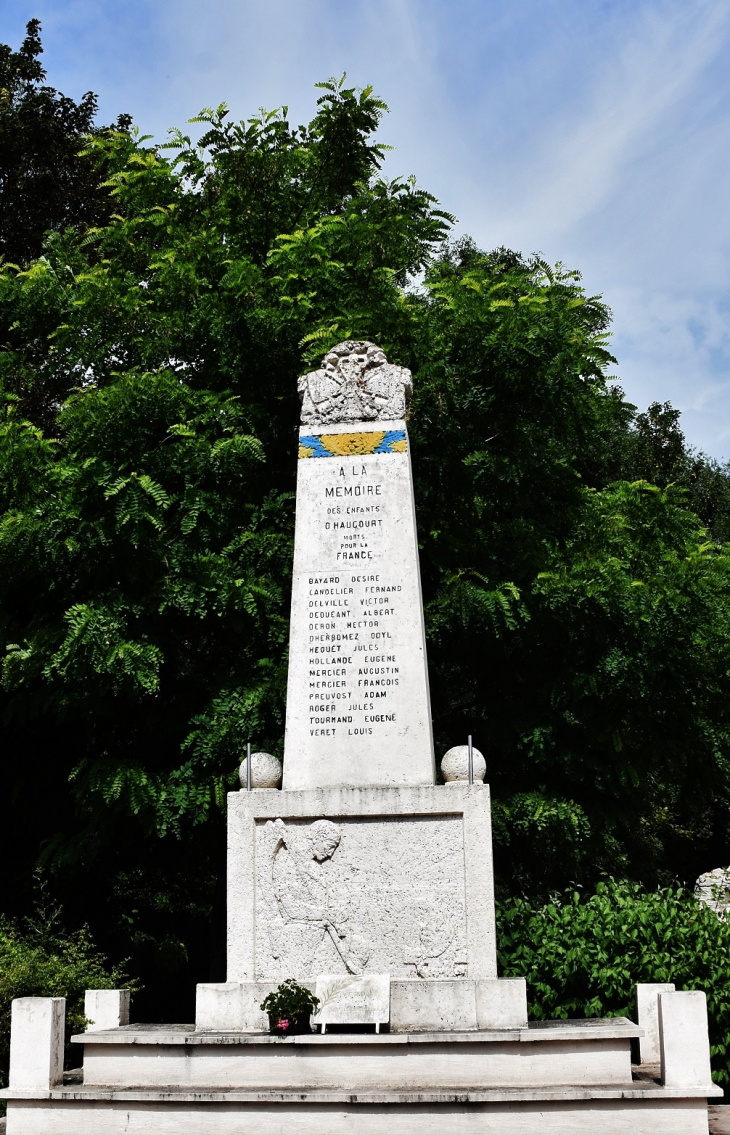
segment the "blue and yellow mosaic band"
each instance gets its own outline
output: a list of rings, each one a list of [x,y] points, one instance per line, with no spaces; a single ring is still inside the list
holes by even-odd
[[[373,431],[351,433],[325,434],[299,437],[299,458],[324,457],[339,457],[356,455],[402,453],[407,452],[407,441],[405,430]]]

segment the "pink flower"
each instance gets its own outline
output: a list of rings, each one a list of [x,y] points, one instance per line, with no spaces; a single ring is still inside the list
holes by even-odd
[[[288,1029],[289,1025],[289,1019],[283,1018],[278,1020],[277,1027],[281,1029]]]

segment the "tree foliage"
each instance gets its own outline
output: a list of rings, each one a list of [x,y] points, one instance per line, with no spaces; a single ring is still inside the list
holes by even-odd
[[[0,636],[4,655],[0,719],[13,816],[0,838],[20,850],[7,901],[18,908],[38,855],[54,870],[71,863],[100,897],[96,923],[103,942],[118,941],[151,986],[163,974],[222,977],[215,952],[223,873],[224,799],[246,740],[282,752],[298,411],[295,378],[344,337],[372,339],[414,373],[412,440],[434,716],[439,752],[471,732],[487,753],[494,798],[500,887],[542,896],[574,879],[590,885],[607,867],[649,882],[692,878],[727,846],[728,687],[727,474],[678,442],[672,408],[637,415],[610,379],[609,311],[599,298],[586,295],[577,273],[502,248],[485,254],[468,241],[448,242],[451,217],[412,179],[384,180],[377,129],[386,107],[373,93],[332,80],[322,85],[312,122],[294,128],[284,109],[232,123],[224,107],[200,113],[198,143],[175,131],[164,149],[125,128],[92,134],[84,152],[113,200],[113,213],[90,228],[79,223],[49,233],[40,259],[0,271]]]
[[[110,194],[101,188],[93,164],[81,154],[85,136],[102,128],[96,127],[97,99],[93,92],[86,92],[78,103],[44,83],[46,73],[40,61],[42,52],[40,20],[34,19],[27,24],[26,37],[17,52],[7,45],[0,45],[0,254],[10,261],[24,264],[41,254],[44,234],[49,230],[60,230],[70,225],[91,225],[107,220],[111,210]],[[117,129],[126,129],[131,123],[129,116],[121,115],[117,121]]]

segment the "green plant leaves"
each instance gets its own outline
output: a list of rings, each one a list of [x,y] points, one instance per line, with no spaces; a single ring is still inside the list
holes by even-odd
[[[635,983],[673,982],[679,990],[698,989],[707,993],[714,1082],[730,1087],[730,1070],[727,1059],[727,1038],[730,1033],[730,924],[678,887],[647,891],[636,884],[609,879],[598,884],[594,893],[566,892],[542,906],[521,898],[502,902],[498,912],[498,950],[501,975],[527,977],[529,1016],[539,1020],[625,1015],[635,1018]]]

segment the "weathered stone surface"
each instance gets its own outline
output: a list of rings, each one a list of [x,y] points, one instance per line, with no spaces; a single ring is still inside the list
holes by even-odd
[[[290,1129],[346,1135],[354,1130],[376,1135],[384,1128],[398,1135],[437,1135],[446,1128],[455,1135],[532,1135],[537,1129],[562,1133],[590,1130],[594,1135],[700,1135],[707,1130],[706,1095],[722,1094],[710,1084],[672,1088],[631,1081],[629,1042],[639,1029],[623,1018],[606,1020],[545,1022],[538,1026],[473,1033],[433,1033],[279,1037],[196,1033],[191,1026],[136,1026],[72,1039],[85,1044],[85,1083],[77,1087],[1,1093],[9,1102],[12,1135],[99,1135],[103,1132],[172,1135],[235,1135],[253,1131],[271,1135]]]
[[[319,1000],[317,1011],[312,1017],[312,1025],[318,1024],[324,1027],[331,1024],[386,1024],[390,1018],[390,994],[391,984],[389,975],[335,975],[318,975],[316,983],[316,995]]]
[[[277,1090],[373,1091],[442,1091],[497,1088],[631,1085],[630,1036],[638,1031],[628,1021],[565,1022],[568,1028],[549,1025],[539,1028],[463,1033],[360,1033],[312,1034],[284,1040],[273,1036],[181,1034],[160,1029],[158,1035],[131,1030],[126,1038],[93,1034],[84,1042],[85,1087],[246,1088]]]
[[[701,1098],[675,1098],[662,1089],[635,1089],[628,1094],[621,1088],[563,1088],[549,1091],[517,1089],[494,1092],[471,1090],[446,1094],[427,1091],[359,1094],[313,1092],[246,1092],[244,1101],[236,1102],[236,1093],[206,1089],[195,1093],[154,1091],[120,1099],[102,1090],[80,1099],[18,1101],[10,1104],[12,1126],[7,1135],[139,1135],[277,1135],[294,1130],[302,1135],[383,1135],[443,1135],[534,1135],[539,1132],[603,1135],[708,1135],[707,1102]]]
[[[476,1031],[477,1027],[476,1010],[476,982],[459,978],[422,980],[414,979],[391,982],[391,1008],[390,1027],[391,1033]]]
[[[662,1083],[667,1086],[681,1088],[691,1086],[711,1085],[710,1053],[706,999],[705,993],[701,991],[678,991],[659,993],[659,1021]]]
[[[321,368],[298,378],[298,389],[302,403],[301,420],[304,425],[328,425],[342,423],[385,421],[404,418],[412,390],[411,372],[405,368],[389,364],[381,348],[372,343],[360,341],[344,341],[333,348],[324,358]]]
[[[730,1108],[725,1105],[716,1105],[708,1107],[709,1129],[709,1135],[730,1135]]]
[[[90,1023],[87,1027],[89,1031],[97,1031],[129,1025],[130,1005],[130,989],[123,990],[86,990],[85,995],[85,1005],[84,1014]]]
[[[335,789],[301,792],[263,793],[238,792],[229,795],[228,938],[228,979],[236,982],[314,979],[321,973],[389,973],[393,980],[407,978],[496,977],[496,966],[489,791],[487,785],[457,785],[449,787]]]
[[[257,980],[296,975],[310,979],[324,972],[354,974],[391,972],[394,977],[451,977],[467,975],[466,921],[463,858],[463,826],[460,816],[441,817],[338,817],[337,823],[327,819],[267,821],[256,826],[256,922]]]
[[[394,785],[435,784],[435,774],[424,626],[410,460],[404,421],[386,423],[377,431],[363,424],[355,434],[341,426],[301,432],[298,468],[296,521],[283,785],[285,790],[344,785]]]
[[[225,1031],[268,1032],[268,1015],[261,1010],[260,1005],[267,995],[277,989],[278,982],[228,982],[224,983],[205,983],[196,985],[196,1030],[207,1031]],[[308,985],[314,993],[314,981]]]
[[[251,789],[274,789],[279,787],[282,777],[282,765],[278,758],[271,754],[263,752],[251,753]],[[239,778],[242,788],[247,789],[247,772],[248,758],[245,758],[239,768]]]
[[[695,885],[695,893],[700,902],[707,906],[720,916],[725,917],[730,909],[730,868],[720,867],[699,876]]]
[[[639,1041],[640,1060],[642,1064],[659,1065],[661,1058],[658,1007],[658,999],[660,994],[676,991],[673,983],[637,983],[636,990],[638,1025],[644,1030],[645,1034]]]
[[[498,1030],[525,1028],[527,1019],[526,984],[523,979],[409,979],[390,981],[390,1033],[431,1032],[463,1032],[483,1029]],[[198,984],[196,994],[196,1030],[209,1032],[234,1031],[264,1033],[268,1031],[268,1016],[260,1010],[261,1001],[276,988],[278,982]],[[316,981],[304,981],[306,985],[315,993]]]
[[[11,1089],[47,1089],[62,1084],[65,1016],[65,998],[26,997],[13,1000],[11,1008],[11,1033],[9,1083]]]
[[[478,1029],[526,1027],[528,1022],[526,982],[525,978],[495,978],[479,980],[476,984],[476,1012]]]
[[[469,775],[468,745],[458,745],[449,749],[442,759],[440,768],[446,784],[464,782],[468,783]],[[472,746],[472,758],[474,782],[483,782],[486,774],[486,761],[480,750]]]

